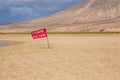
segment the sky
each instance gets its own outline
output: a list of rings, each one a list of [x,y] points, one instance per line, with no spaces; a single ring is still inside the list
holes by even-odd
[[[48,16],[55,13],[66,9],[80,3],[81,2],[85,0],[0,0],[0,24],[5,24],[10,23],[23,21],[28,20],[32,20],[34,19],[43,17]]]

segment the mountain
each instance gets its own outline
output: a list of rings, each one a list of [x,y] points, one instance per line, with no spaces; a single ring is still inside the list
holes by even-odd
[[[39,18],[35,20],[28,21],[17,23],[10,24],[6,25],[1,25],[5,27],[0,27],[0,32],[6,30],[7,32],[9,28],[9,31],[19,31],[21,32],[30,31],[34,29],[38,29],[45,26],[46,27],[47,27],[50,32],[83,32],[97,32],[116,31],[120,31],[120,0],[86,0],[86,1],[68,9],[54,14],[50,16],[43,18]]]

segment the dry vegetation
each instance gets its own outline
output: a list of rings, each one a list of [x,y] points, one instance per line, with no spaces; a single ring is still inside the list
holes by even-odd
[[[0,47],[0,80],[120,80],[120,35],[118,34],[106,34],[108,35],[102,34],[92,34],[88,35],[88,34],[64,35],[60,35],[56,34],[56,35],[53,34],[49,35],[49,37],[51,48],[47,50],[47,46],[46,39],[42,39],[32,40],[31,35],[25,34],[27,35],[17,34],[19,35],[13,34],[10,35],[6,34],[0,34],[0,41],[10,41],[14,43],[14,45],[4,47]]]

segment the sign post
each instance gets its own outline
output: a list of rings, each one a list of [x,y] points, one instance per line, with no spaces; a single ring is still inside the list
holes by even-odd
[[[46,30],[47,38],[46,36],[47,40],[48,48],[50,48],[50,46],[48,37],[47,28]]]
[[[35,39],[42,38],[46,37],[47,39],[48,48],[50,48],[50,46],[48,38],[47,32],[46,28],[45,28],[31,32],[32,38]]]
[[[48,48],[50,48],[49,39],[48,41],[48,37],[47,35],[47,40]]]

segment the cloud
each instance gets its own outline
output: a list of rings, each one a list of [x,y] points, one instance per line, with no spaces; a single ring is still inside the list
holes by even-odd
[[[47,16],[62,10],[67,9],[67,8],[77,4],[82,1],[84,0],[3,0],[5,1],[1,1],[0,4],[0,11],[3,11],[2,13],[0,12],[1,16],[0,14],[0,17],[4,18],[4,20],[4,21],[6,20],[7,22],[16,21],[24,20],[35,19],[35,18]],[[0,22],[2,22],[3,19],[1,19],[0,18]],[[13,17],[17,17],[18,18],[13,18]]]
[[[33,11],[33,9],[29,7],[11,7],[10,10],[12,16],[13,14],[19,16],[27,16],[32,15]]]

